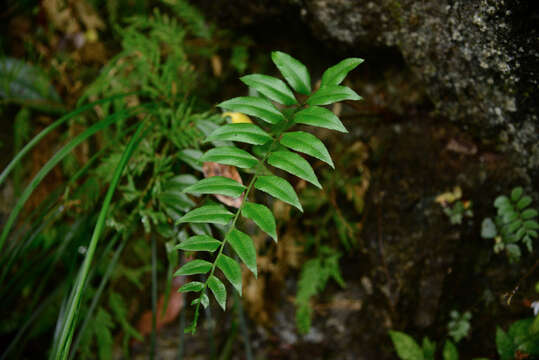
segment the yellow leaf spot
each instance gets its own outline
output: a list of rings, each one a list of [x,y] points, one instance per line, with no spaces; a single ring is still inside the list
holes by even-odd
[[[96,30],[94,29],[90,29],[86,32],[85,37],[86,35],[86,40],[90,43],[92,43],[98,41],[98,34]]]
[[[438,195],[435,200],[438,203],[443,206],[445,206],[452,203],[457,200],[459,200],[462,196],[462,191],[460,187],[456,186],[452,192],[448,192]]]
[[[247,115],[237,112],[226,112],[221,116],[226,117],[230,117],[232,123],[252,123],[251,119]]]

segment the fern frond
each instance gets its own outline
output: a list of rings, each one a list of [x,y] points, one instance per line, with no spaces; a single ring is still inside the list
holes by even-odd
[[[242,81],[259,92],[259,96],[234,98],[217,105],[226,110],[235,111],[254,116],[264,122],[259,126],[252,124],[228,124],[217,128],[206,138],[206,142],[228,142],[252,145],[252,153],[233,144],[220,145],[207,151],[198,161],[229,165],[248,170],[252,175],[246,187],[233,180],[220,177],[205,178],[183,190],[193,195],[216,194],[241,198],[241,203],[234,213],[219,205],[207,205],[191,210],[175,222],[179,223],[227,225],[222,241],[208,236],[194,236],[178,245],[178,249],[193,251],[208,251],[215,254],[212,261],[198,259],[189,261],[177,271],[175,275],[206,275],[206,280],[188,283],[178,291],[195,293],[197,297],[191,302],[195,306],[194,323],[185,331],[195,333],[200,306],[207,307],[209,303],[206,289],[210,288],[219,305],[224,309],[226,302],[226,288],[216,275],[217,268],[241,296],[242,289],[240,263],[225,254],[225,249],[228,245],[253,274],[257,277],[256,250],[250,237],[236,228],[240,216],[252,220],[271,237],[277,240],[275,221],[269,209],[250,200],[255,189],[265,192],[277,199],[287,202],[302,210],[301,204],[293,187],[284,179],[271,173],[268,166],[280,169],[320,187],[317,177],[309,162],[295,151],[309,155],[334,166],[329,153],[321,141],[312,134],[303,132],[287,132],[297,121],[317,126],[345,130],[340,121],[328,110],[308,105],[326,104],[346,99],[359,100],[359,96],[349,88],[337,85],[359,62],[343,62],[333,67],[327,78],[333,83],[311,94],[310,75],[304,65],[287,54],[274,51],[272,58],[288,84],[279,79],[259,74],[244,76]],[[300,307],[300,311],[309,311],[308,299],[322,288],[331,276],[342,283],[338,269],[337,257],[326,262],[316,258],[306,264],[299,286],[302,290],[297,300],[308,307]],[[289,85],[295,91],[309,96],[305,103],[299,104]],[[292,107],[280,110],[269,99]],[[195,156],[190,161],[199,168]]]

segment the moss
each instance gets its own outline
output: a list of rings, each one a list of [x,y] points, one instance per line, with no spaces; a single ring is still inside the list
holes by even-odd
[[[393,0],[388,4],[388,8],[391,15],[393,19],[397,21],[401,26],[404,22],[404,14],[402,6],[399,1],[395,0]]]

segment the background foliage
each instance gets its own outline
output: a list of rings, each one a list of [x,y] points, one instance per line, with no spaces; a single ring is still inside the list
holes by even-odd
[[[162,339],[172,333],[174,352],[180,358],[194,354],[208,358],[254,357],[253,352],[270,358],[347,349],[350,354],[384,359],[537,358],[538,316],[530,317],[536,295],[533,244],[537,236],[536,194],[531,186],[519,186],[524,180],[491,174],[508,172],[500,159],[492,166],[493,146],[479,145],[481,176],[490,180],[478,184],[462,165],[458,177],[444,167],[480,162],[467,157],[473,152],[453,128],[431,129],[423,104],[411,110],[405,103],[384,107],[397,91],[415,98],[412,82],[390,73],[378,74],[374,54],[347,85],[370,98],[361,106],[350,100],[358,98],[349,88],[336,87],[359,60],[351,58],[325,72],[326,67],[346,57],[306,51],[310,40],[299,45],[279,38],[279,25],[268,38],[257,34],[256,25],[239,33],[221,29],[187,1],[8,1],[7,12],[10,22],[0,36],[0,149],[14,155],[0,158],[0,341],[2,358],[30,358],[38,353],[51,358],[150,358],[162,351]],[[288,131],[268,155],[267,140],[289,129],[270,123],[280,116],[293,120],[292,109],[297,103],[310,105],[296,130],[311,132],[324,142],[330,151],[307,135]],[[241,178],[269,177],[271,168],[282,178],[257,184],[260,191],[239,202],[249,204],[240,211],[220,205],[238,204],[238,196],[250,184],[238,185]],[[207,280],[200,273],[216,268],[219,254],[229,257],[222,270],[237,291],[226,291],[226,281]],[[428,181],[433,173],[417,172],[416,161],[407,161],[406,153],[420,154],[445,180]],[[441,300],[430,325],[420,325],[416,307],[428,309],[430,302]],[[421,148],[422,142],[443,138],[442,159],[432,160],[433,147]],[[196,318],[200,307],[199,332],[184,343],[187,320]],[[224,225],[233,209],[242,230],[231,230],[227,238]],[[252,170],[253,158],[236,157],[238,150],[249,151],[268,165]],[[220,211],[194,222],[185,215],[202,208]],[[278,47],[303,60],[311,68],[311,73],[283,53],[268,54]],[[284,106],[252,111],[266,97]],[[410,117],[421,117],[421,131],[409,131]],[[438,293],[431,277],[443,272],[443,289]],[[340,114],[350,133],[331,134],[345,127],[328,114]],[[409,215],[420,213],[419,227],[410,226]],[[221,104],[224,114],[213,105],[232,96],[241,96]],[[309,164],[289,151],[308,153]],[[266,75],[281,72],[288,84]],[[443,235],[435,239],[427,237],[433,227]],[[267,119],[254,125],[246,114]],[[209,184],[211,176],[225,176],[220,183]],[[209,166],[200,160],[213,160],[222,164]],[[289,193],[278,192],[287,180]],[[384,85],[369,82],[380,75]],[[334,100],[346,100],[341,104],[325,106]],[[247,266],[239,271],[236,265],[241,260]],[[227,251],[221,240],[233,245]]]

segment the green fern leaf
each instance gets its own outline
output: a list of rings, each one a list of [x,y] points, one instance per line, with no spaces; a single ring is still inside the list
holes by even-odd
[[[234,215],[223,207],[219,205],[206,205],[192,210],[176,221],[177,224],[189,222],[192,223],[212,223],[216,224],[225,225],[231,220]]]
[[[334,113],[327,109],[322,107],[315,106],[311,106],[296,113],[294,117],[294,122],[296,123],[308,125],[325,128],[341,132],[346,133],[348,132],[339,119]]]
[[[363,59],[357,58],[348,58],[331,67],[326,70],[322,76],[321,86],[334,85],[339,85],[343,81],[347,74],[364,61]]]
[[[527,207],[531,204],[532,200],[533,199],[529,196],[524,196],[518,201],[517,206],[518,209],[521,210]]]
[[[227,294],[225,285],[216,277],[212,275],[212,276],[209,277],[208,282],[208,286],[212,292],[215,298],[219,305],[222,309],[224,312],[226,309],[226,302]]]
[[[204,260],[196,259],[190,261],[183,265],[180,269],[175,272],[174,276],[191,275],[200,274],[204,274],[210,271],[212,267],[211,263]]]
[[[305,65],[300,62],[296,59],[285,53],[278,51],[274,51],[271,55],[272,60],[275,64],[281,73],[294,90],[304,95],[309,95],[311,92],[311,84],[310,75]]]
[[[399,357],[403,360],[423,360],[424,358],[423,351],[414,339],[410,336],[402,332],[396,331],[389,331],[389,334]]]
[[[279,177],[275,176],[260,176],[256,181],[254,185],[256,189],[263,191],[276,198],[290,204],[295,207],[303,213],[303,210],[296,193],[291,185],[285,180]]]
[[[253,242],[250,237],[246,234],[236,229],[232,229],[228,235],[227,240],[241,260],[242,260],[250,271],[257,277],[256,249],[255,248]]]
[[[534,209],[527,209],[521,213],[521,217],[526,220],[531,219],[538,216],[538,211]]]
[[[521,187],[517,187],[513,189],[511,193],[511,199],[513,202],[517,202],[519,200],[523,193],[523,188]]]
[[[202,293],[199,298],[195,299],[191,302],[191,305],[202,304],[204,308],[207,308],[209,305],[209,300],[208,296],[204,293]]]
[[[268,163],[273,166],[288,172],[309,182],[321,189],[322,187],[317,178],[314,171],[310,165],[304,158],[297,154],[286,150],[283,150],[272,153],[268,158]]]
[[[533,220],[526,220],[528,221],[524,221],[523,225],[528,229],[534,230],[538,230],[539,228],[539,223]]]
[[[239,197],[245,190],[245,186],[232,179],[226,177],[220,176],[214,176],[207,178],[203,179],[185,189],[184,192],[194,194],[218,194],[227,196],[235,198]]]
[[[235,166],[241,168],[252,168],[259,162],[256,158],[247,152],[238,148],[234,147],[218,147],[208,151],[202,156],[200,160],[204,162],[214,162],[226,165],[230,165]]]
[[[284,120],[283,114],[269,101],[265,99],[257,97],[237,97],[223,102],[217,105],[222,108],[238,112],[257,117],[271,124],[276,124]]]
[[[215,130],[206,140],[206,142],[211,141],[231,141],[247,143],[255,145],[262,145],[271,140],[273,138],[259,127],[253,124],[245,123],[231,123],[223,126]]]
[[[209,236],[205,235],[197,235],[183,241],[174,248],[186,251],[206,251],[213,252],[218,249],[221,244],[221,242]]]
[[[233,259],[223,254],[220,254],[216,262],[217,267],[221,270],[227,279],[241,296],[242,294],[242,282],[241,269],[239,264]]]
[[[242,215],[247,218],[252,220],[265,232],[269,235],[277,242],[276,224],[275,219],[271,211],[267,207],[263,205],[250,202],[245,202],[242,211]]]
[[[333,162],[325,145],[315,136],[311,134],[306,132],[299,131],[297,132],[291,132],[285,133],[282,137],[280,141],[281,144],[293,150],[307,154],[325,162],[333,168],[334,168]]]
[[[329,85],[323,87],[318,90],[312,95],[307,99],[307,104],[312,105],[326,105],[345,100],[353,100],[355,101],[363,99],[356,92],[349,88],[344,86],[333,85]]]
[[[277,102],[288,106],[297,104],[297,101],[292,92],[283,81],[277,78],[270,76],[258,74],[254,74],[241,77],[240,80],[250,87],[253,88],[270,99]]]
[[[459,356],[458,351],[455,345],[449,340],[447,340],[444,345],[443,352],[442,351],[443,359],[446,360],[458,360]]]
[[[178,291],[179,292],[185,293],[188,292],[199,292],[204,288],[204,284],[200,282],[194,281],[188,283],[183,285]]]

